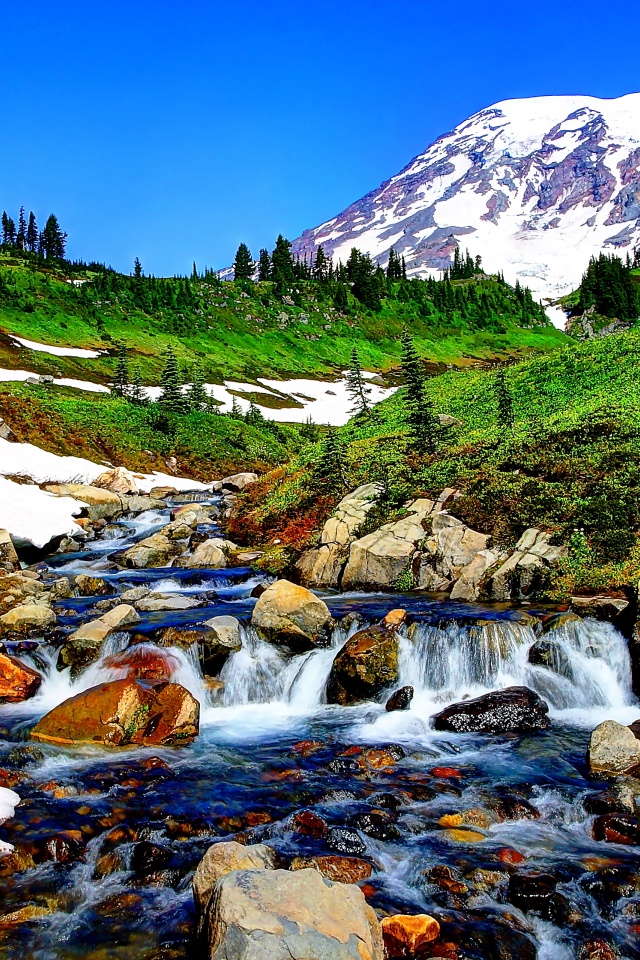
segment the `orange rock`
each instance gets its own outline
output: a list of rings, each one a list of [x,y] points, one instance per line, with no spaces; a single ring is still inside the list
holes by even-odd
[[[293,860],[290,869],[295,870],[305,869],[310,867],[318,869],[325,877],[335,882],[350,883],[356,883],[370,877],[372,872],[372,865],[361,858],[334,856],[320,856],[308,858],[297,857]]]
[[[295,744],[292,749],[297,753],[304,757],[310,756],[324,745],[319,741],[308,740],[304,740]]]
[[[498,859],[505,863],[512,864],[518,864],[526,860],[525,856],[514,849],[510,848],[503,848],[498,853]]]
[[[152,756],[141,761],[140,766],[145,769],[162,769],[167,771],[171,769],[168,763],[161,758]]]
[[[389,768],[395,766],[397,760],[390,751],[383,749],[367,749],[362,755],[358,762],[360,766],[364,768],[381,769]]]
[[[400,627],[405,622],[407,615],[407,611],[403,609],[394,609],[387,614],[382,620],[380,625],[390,630],[394,630]]]
[[[431,770],[431,775],[436,778],[455,779],[462,778],[462,774],[460,770],[449,767],[436,767]]]
[[[51,912],[49,909],[32,905],[28,905],[5,915],[0,915],[0,928],[19,925],[47,915]]]
[[[247,826],[256,826],[270,823],[272,819],[271,815],[265,811],[251,811],[245,814],[244,821]]]
[[[362,747],[355,745],[353,745],[340,752],[340,756],[348,757],[360,755],[363,751]]]
[[[439,818],[438,823],[440,826],[448,828],[453,828],[461,826],[463,822],[462,814],[456,813],[454,814],[445,814]]]
[[[486,837],[483,834],[477,831],[469,829],[450,829],[444,832],[448,839],[461,843],[473,843],[485,841]]]
[[[155,682],[168,681],[174,676],[180,667],[180,663],[176,657],[164,650],[146,643],[131,647],[121,652],[106,658],[103,662],[104,667],[112,669],[119,675],[119,679],[130,678]]]
[[[0,703],[17,703],[22,702],[34,696],[43,681],[39,673],[24,664],[19,660],[11,656],[0,653]]]
[[[437,939],[440,933],[440,926],[437,920],[427,915],[398,915],[383,918],[381,922],[385,950],[388,958],[394,958],[413,957],[415,953],[427,944]]]
[[[262,780],[266,782],[275,782],[289,780],[299,781],[304,779],[305,777],[304,771],[293,769],[280,771],[268,771],[262,775]]]

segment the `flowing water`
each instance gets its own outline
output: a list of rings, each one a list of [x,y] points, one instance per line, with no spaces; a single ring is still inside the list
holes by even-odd
[[[166,626],[193,627],[214,615],[229,614],[241,619],[243,647],[223,665],[221,690],[212,692],[202,675],[197,647],[163,651],[172,679],[188,688],[201,702],[201,736],[187,748],[135,750],[61,749],[29,743],[28,732],[43,712],[82,690],[124,674],[118,657],[131,641],[126,631],[109,637],[100,660],[75,679],[56,669],[56,652],[44,645],[23,655],[46,676],[38,696],[24,705],[0,707],[0,766],[24,801],[0,832],[19,851],[19,869],[0,858],[1,915],[25,908],[32,910],[21,925],[0,925],[0,958],[161,960],[196,957],[190,884],[194,868],[212,841],[239,835],[246,842],[266,841],[285,859],[342,852],[364,857],[374,869],[362,886],[369,901],[380,912],[428,912],[439,917],[449,957],[473,960],[539,957],[543,960],[577,959],[585,942],[601,938],[623,957],[640,958],[640,866],[635,848],[593,841],[582,798],[604,786],[590,780],[584,760],[589,733],[602,718],[629,723],[640,715],[630,689],[627,643],[611,626],[591,621],[565,623],[547,634],[554,656],[550,667],[530,665],[528,655],[538,633],[513,609],[438,602],[421,595],[345,594],[324,597],[338,622],[329,647],[293,656],[261,639],[250,626],[253,587],[263,579],[245,568],[217,571],[180,569],[119,570],[109,555],[161,527],[169,518],[160,510],[111,525],[86,553],[49,558],[51,576],[91,573],[109,581],[115,595],[139,585],[200,600],[201,606],[185,610],[141,614],[136,657],[154,652],[153,634]],[[324,693],[333,659],[350,635],[400,605],[411,614],[400,638],[400,685],[411,684],[416,692],[409,711],[387,713],[382,702],[346,708],[326,705]],[[429,719],[447,703],[516,684],[532,687],[548,702],[553,723],[548,731],[528,736],[487,737],[434,733]],[[519,872],[553,874],[561,904],[548,917],[522,913],[508,901],[509,876]],[[59,621],[67,631],[96,615],[94,598],[75,598],[58,604]],[[310,807],[329,824],[330,837],[314,838],[294,831],[292,814]],[[462,832],[442,826],[442,815],[465,814]]]

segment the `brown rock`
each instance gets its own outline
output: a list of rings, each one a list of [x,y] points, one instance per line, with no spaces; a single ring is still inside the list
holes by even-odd
[[[74,584],[80,596],[95,596],[112,594],[114,591],[110,584],[102,578],[89,576],[84,574],[80,574],[74,578]]]
[[[0,616],[0,636],[15,635],[19,636],[36,635],[41,635],[50,630],[56,625],[56,616],[50,607],[41,604],[31,603],[26,603],[17,606]]]
[[[33,697],[38,690],[42,682],[42,677],[38,673],[15,658],[11,656],[0,653],[0,703],[19,703]]]
[[[269,586],[259,598],[253,610],[252,624],[265,639],[271,642],[288,645],[295,649],[312,649],[327,642],[329,629],[332,622],[331,615],[325,603],[308,590],[286,580],[279,580]]]
[[[319,816],[312,811],[304,810],[295,814],[291,820],[291,828],[294,833],[315,838],[323,838],[327,836],[328,832],[328,827],[325,821]]]
[[[290,869],[295,870],[310,868],[315,868],[325,877],[333,881],[344,883],[355,883],[370,878],[372,871],[372,865],[366,861],[356,857],[338,856],[320,856],[316,857],[306,858],[297,857],[292,861]]]
[[[178,684],[164,683],[152,687],[135,680],[119,680],[94,687],[64,702],[43,717],[31,733],[33,739],[56,744],[99,743],[109,746],[175,744],[189,743],[197,734],[199,727],[199,704],[187,690]]]
[[[427,915],[420,914],[418,915],[399,915],[383,918],[381,922],[385,950],[387,958],[394,958],[413,957],[417,951],[440,936],[440,926],[437,920]]]
[[[180,667],[180,663],[176,657],[165,651],[148,644],[139,644],[106,658],[102,662],[104,666],[120,673],[119,679],[134,679],[155,682],[169,681],[176,673]]]
[[[399,646],[396,628],[403,620],[404,611],[393,611],[379,625],[363,629],[352,636],[335,657],[328,680],[326,694],[328,703],[347,705],[376,698],[386,687],[398,681],[398,660]]]

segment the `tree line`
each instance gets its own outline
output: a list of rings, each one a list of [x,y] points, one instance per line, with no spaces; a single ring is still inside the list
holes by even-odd
[[[598,257],[591,257],[580,286],[578,306],[583,310],[594,308],[595,312],[604,316],[629,321],[638,319],[640,312],[640,285],[633,279],[632,270],[640,268],[640,247],[635,252],[633,262],[628,254],[625,263],[618,256],[601,253]]]
[[[50,214],[43,229],[39,230],[34,212],[30,212],[27,219],[25,212],[25,207],[21,205],[17,222],[4,211],[1,218],[2,240],[2,245],[7,248],[25,252],[38,254],[48,259],[64,259],[66,250],[67,233],[62,231],[58,219],[54,214]]]

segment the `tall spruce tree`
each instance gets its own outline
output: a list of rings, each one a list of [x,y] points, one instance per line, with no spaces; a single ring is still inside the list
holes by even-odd
[[[513,427],[514,423],[514,415],[513,400],[506,379],[504,370],[501,366],[496,373],[495,386],[495,391],[497,404],[498,420],[501,426],[509,429]]]
[[[46,222],[45,227],[40,236],[40,248],[43,255],[47,258],[52,258],[63,259],[65,255],[67,234],[61,230],[57,217],[51,213]]]
[[[263,248],[259,251],[258,272],[258,280],[261,282],[267,282],[271,277],[271,259],[268,250]]]
[[[121,342],[118,352],[118,356],[114,378],[113,391],[118,397],[128,397],[130,390],[130,380],[128,360],[128,350],[125,344]]]
[[[20,250],[25,250],[27,246],[27,225],[25,217],[25,211],[24,206],[21,206],[19,211],[18,228],[16,238],[16,244]]]
[[[204,372],[201,364],[196,361],[191,372],[191,382],[187,394],[187,404],[190,410],[195,411],[200,411],[206,409],[208,404],[208,395],[204,385]]]
[[[329,492],[340,492],[345,488],[346,484],[344,456],[343,448],[336,432],[332,429],[326,436],[319,450],[319,455],[313,469],[313,479],[316,485]]]
[[[26,238],[27,243],[27,247],[30,252],[34,252],[37,250],[39,234],[35,215],[32,210],[29,215]]]
[[[350,411],[353,415],[365,414],[369,413],[371,404],[370,405],[371,388],[367,383],[363,376],[356,346],[352,351],[349,369],[346,373],[345,377],[347,394],[349,395],[352,405]]]
[[[319,245],[316,254],[313,266],[313,278],[320,283],[324,283],[328,279],[329,261],[321,244]]]
[[[416,350],[412,339],[406,329],[402,332],[402,365],[407,391],[407,404],[408,422],[415,446],[421,451],[426,450],[429,454],[436,451],[439,428],[439,422],[427,393],[424,366]]]
[[[131,383],[129,393],[129,398],[131,402],[137,405],[145,405],[147,402],[147,396],[145,391],[141,369],[139,365],[137,365],[132,369],[131,376]]]
[[[159,398],[159,402],[168,412],[175,413],[182,413],[184,410],[184,399],[181,388],[181,379],[177,359],[172,348],[168,347],[164,368],[160,381],[161,391]]]
[[[272,280],[274,281],[276,292],[281,296],[289,292],[293,286],[294,278],[293,259],[291,253],[291,243],[280,234],[277,239],[276,244],[271,256],[272,272]]]
[[[6,211],[4,211],[1,218],[3,239],[3,244],[14,247],[16,239],[16,232],[15,223],[12,218],[7,215]]]
[[[234,261],[234,278],[241,281],[252,279],[255,267],[251,253],[248,247],[245,243],[241,243],[238,247]]]

